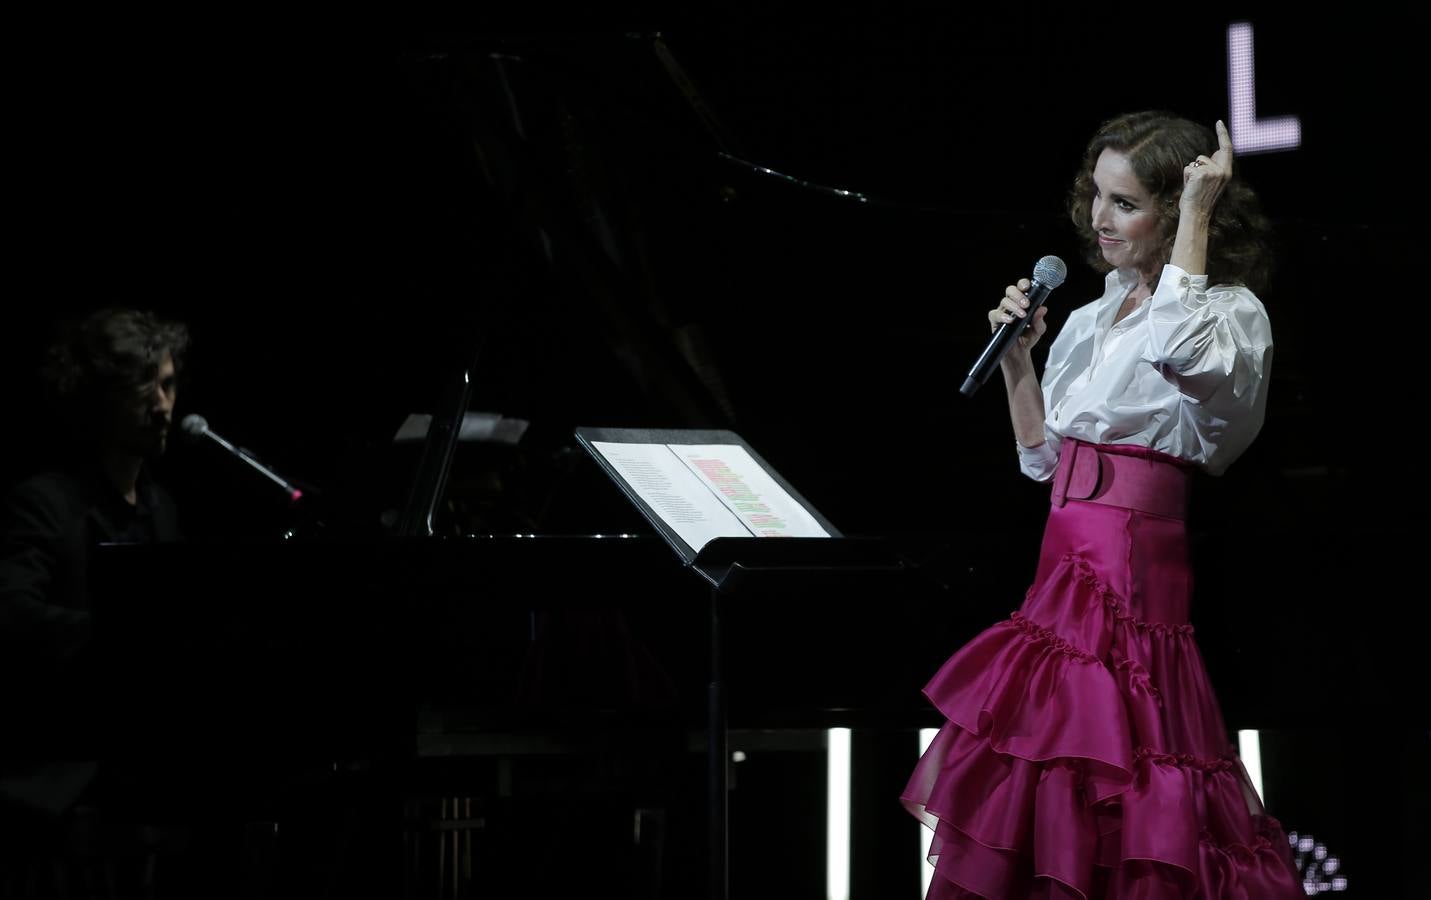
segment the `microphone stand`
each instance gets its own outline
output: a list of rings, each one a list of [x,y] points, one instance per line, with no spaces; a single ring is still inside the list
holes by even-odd
[[[281,487],[289,494],[291,501],[295,503],[303,496],[303,492],[260,462],[247,450],[228,441],[212,431],[207,429],[202,433],[206,437],[216,442],[271,481]]]

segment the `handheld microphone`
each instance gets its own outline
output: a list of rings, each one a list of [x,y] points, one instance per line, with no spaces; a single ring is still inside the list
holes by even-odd
[[[229,442],[211,430],[205,418],[195,414],[189,414],[182,419],[180,427],[185,434],[195,439],[207,437],[231,454],[249,465],[288,493],[292,502],[296,503],[303,495],[300,490],[254,458],[248,451]]]
[[[1060,258],[1050,255],[1041,258],[1035,266],[1029,290],[1025,292],[1030,302],[1024,317],[1014,317],[1013,321],[1001,324],[994,334],[985,350],[974,364],[960,389],[962,396],[971,397],[981,387],[1009,349],[1032,321],[1035,313],[1053,289],[1061,285],[1067,276],[1066,266]]]

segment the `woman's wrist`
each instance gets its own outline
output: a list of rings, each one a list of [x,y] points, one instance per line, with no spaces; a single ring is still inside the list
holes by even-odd
[[[1213,209],[1199,205],[1189,208],[1179,206],[1179,227],[1186,225],[1205,230],[1209,227],[1213,217]]]
[[[1001,359],[1000,364],[1006,374],[1020,375],[1034,371],[1031,353],[1028,349],[1014,346]]]

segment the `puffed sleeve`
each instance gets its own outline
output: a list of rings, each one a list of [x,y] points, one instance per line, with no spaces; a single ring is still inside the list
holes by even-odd
[[[1179,267],[1166,264],[1149,308],[1149,341],[1144,356],[1185,398],[1185,409],[1198,420],[1198,433],[1209,468],[1215,475],[1245,449],[1260,428],[1265,413],[1266,389],[1272,358],[1272,338],[1269,319],[1262,304],[1251,291],[1239,285],[1208,286],[1206,275],[1191,275]]]

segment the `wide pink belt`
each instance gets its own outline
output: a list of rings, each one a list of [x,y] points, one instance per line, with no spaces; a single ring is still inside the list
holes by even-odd
[[[1192,468],[1188,463],[1160,452],[1129,445],[1093,444],[1065,437],[1060,445],[1060,456],[1054,479],[1052,504],[1061,507],[1069,500],[1078,500],[1132,509],[1170,518],[1185,519]]]

